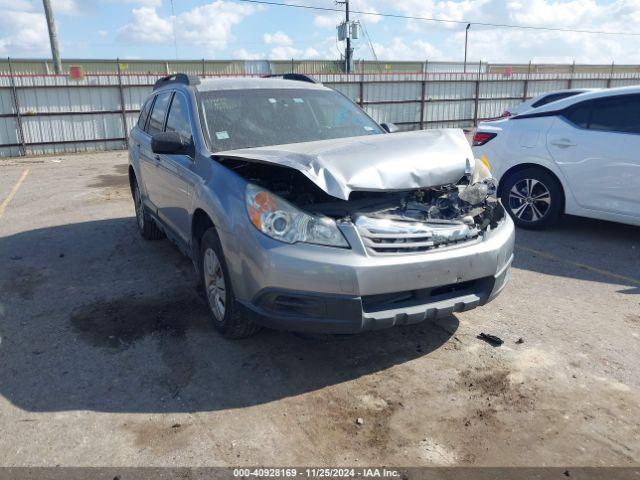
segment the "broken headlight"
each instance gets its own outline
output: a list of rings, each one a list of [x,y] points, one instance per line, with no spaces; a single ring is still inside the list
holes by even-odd
[[[468,185],[459,192],[458,197],[462,200],[472,205],[477,205],[483,202],[489,197],[495,197],[497,190],[497,184],[491,173],[485,160],[480,160],[476,159],[472,174]]]
[[[298,242],[340,247],[345,247],[349,246],[333,219],[307,214],[267,190],[252,184],[248,184],[246,190],[246,206],[250,221],[260,231],[273,239],[292,244]]]

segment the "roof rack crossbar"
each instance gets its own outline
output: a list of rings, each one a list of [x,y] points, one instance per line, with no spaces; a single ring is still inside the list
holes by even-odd
[[[177,83],[191,86],[200,84],[200,79],[196,76],[186,74],[182,73],[176,73],[161,78],[156,81],[153,88],[154,91],[163,86],[173,83]]]
[[[317,83],[313,78],[307,75],[298,73],[286,73],[284,74],[272,74],[266,75],[262,78],[270,78],[277,77],[286,80],[300,81],[310,83]]]

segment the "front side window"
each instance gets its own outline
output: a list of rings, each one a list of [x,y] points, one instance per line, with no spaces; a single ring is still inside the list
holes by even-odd
[[[159,93],[154,104],[147,128],[148,133],[152,135],[163,131],[166,114],[170,99],[171,99],[172,92]]]
[[[205,91],[200,94],[200,109],[213,151],[217,151],[292,143],[384,133],[379,126],[358,107],[338,93],[327,90],[295,89],[249,89],[245,90]]]
[[[173,131],[177,132],[185,143],[190,143],[192,138],[191,126],[190,124],[186,97],[180,93],[176,93],[172,101],[167,120],[166,131]]]

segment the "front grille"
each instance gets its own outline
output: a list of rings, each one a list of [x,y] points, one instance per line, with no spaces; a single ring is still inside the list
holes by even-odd
[[[362,215],[356,219],[355,225],[368,252],[373,255],[398,255],[423,252],[450,247],[461,244],[466,244],[479,238],[479,232],[476,228],[465,224],[451,223],[428,223],[369,217]]]

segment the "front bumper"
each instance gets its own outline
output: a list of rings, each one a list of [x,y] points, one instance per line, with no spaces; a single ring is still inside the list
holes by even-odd
[[[342,249],[303,244],[285,245],[274,241],[257,232],[247,240],[251,245],[222,241],[226,252],[232,252],[227,261],[238,301],[247,316],[260,325],[283,330],[326,333],[353,333],[434,319],[474,308],[494,299],[506,285],[513,256],[514,228],[511,220],[507,215],[497,228],[487,233],[481,241],[455,248],[391,257],[368,255],[354,228],[342,228],[353,249]]]

